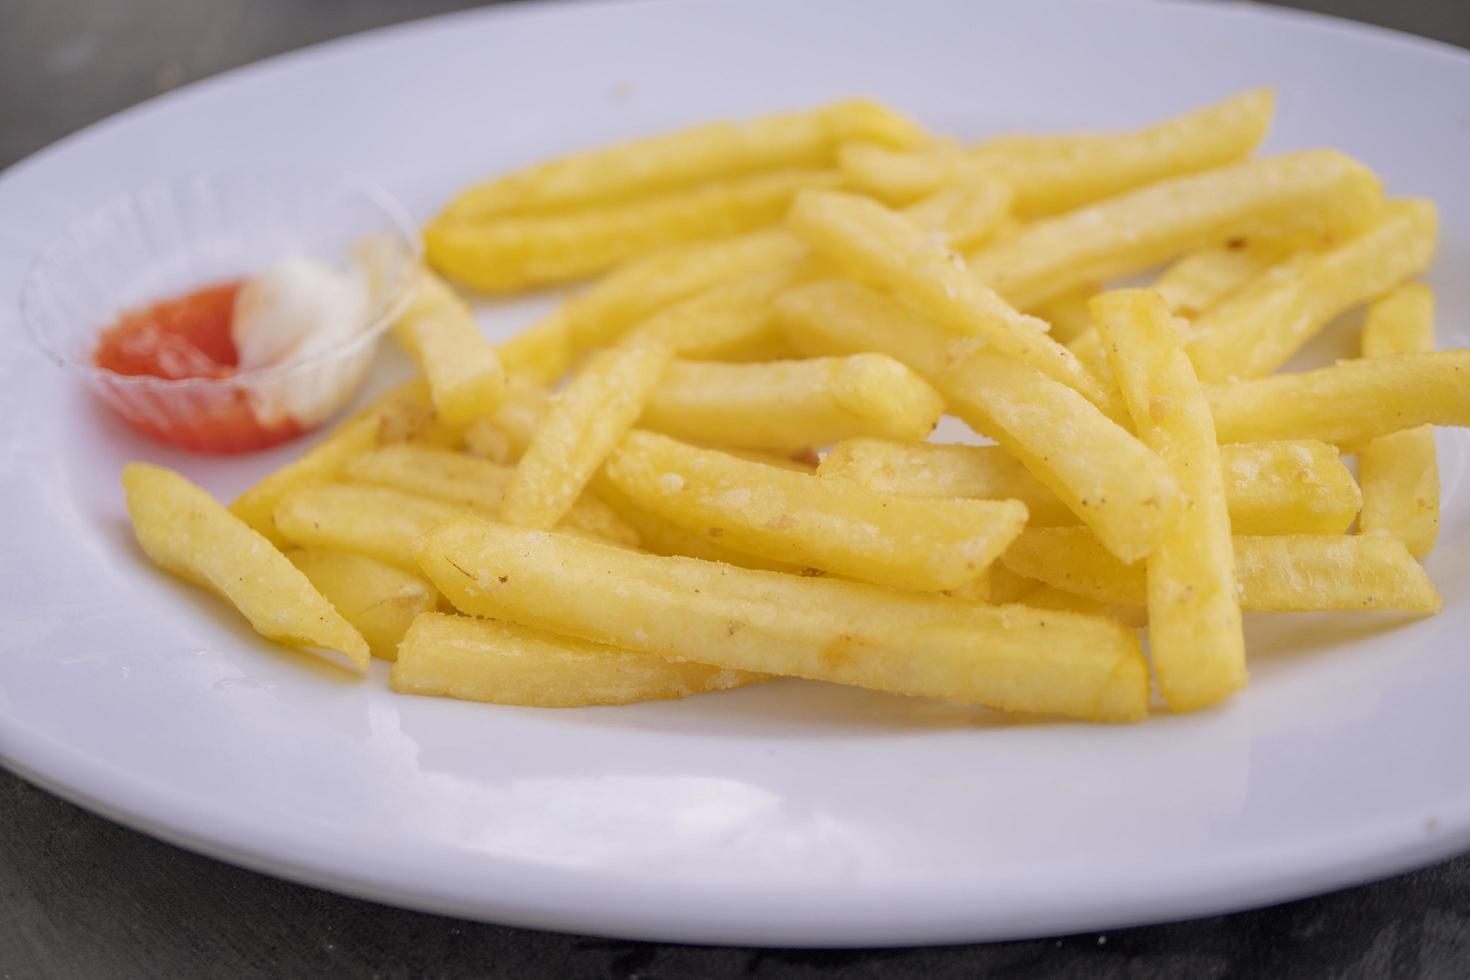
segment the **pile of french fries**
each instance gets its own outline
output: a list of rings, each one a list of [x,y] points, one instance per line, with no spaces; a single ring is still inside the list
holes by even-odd
[[[1420,564],[1438,534],[1439,490],[1432,425],[1470,425],[1470,350],[1434,351],[1432,293],[1416,281],[1435,253],[1435,207],[1427,200],[1389,199],[1368,167],[1332,149],[1254,156],[1272,118],[1273,94],[1256,90],[1134,133],[1002,137],[966,146],[866,101],[683,131],[550,162],[463,191],[424,231],[430,266],[394,333],[422,374],[350,419],[304,455],[224,507],[173,472],[135,463],[123,476],[138,540],[158,565],[224,595],[263,635],[366,669],[371,655],[390,660],[396,690],[535,707],[616,704],[723,690],[784,675],[1046,716],[1121,723],[1146,717],[1155,696],[1177,713],[1226,700],[1248,679],[1241,611],[1367,610],[1430,615],[1441,602]],[[599,277],[509,342],[493,348],[447,279],[493,294],[568,282]],[[1298,373],[1274,373],[1342,314],[1366,305],[1360,358]],[[926,441],[942,415],[958,417],[990,444],[942,445]],[[1150,287],[1108,288],[1123,277]]]

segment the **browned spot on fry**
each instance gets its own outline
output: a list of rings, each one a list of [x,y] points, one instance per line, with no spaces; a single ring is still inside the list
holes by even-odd
[[[853,651],[858,642],[851,636],[846,634],[841,634],[825,646],[819,655],[822,663],[831,670],[840,670],[850,665],[853,660]]]

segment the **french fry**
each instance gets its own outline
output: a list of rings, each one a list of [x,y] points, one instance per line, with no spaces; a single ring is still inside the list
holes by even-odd
[[[422,443],[448,448],[456,448],[463,441],[463,428],[446,422],[439,416],[432,402],[428,384],[424,379],[418,378],[389,391],[377,399],[359,414],[364,417],[370,416],[378,420],[377,441],[381,444],[393,444],[409,442]]]
[[[722,284],[752,276],[789,269],[807,256],[808,247],[785,227],[775,227],[709,241],[699,241],[672,246],[621,266],[590,286],[587,291],[568,300],[558,313],[566,322],[568,343],[573,351],[586,351],[615,344],[631,327],[671,305]]]
[[[229,506],[229,511],[266,538],[278,549],[288,542],[275,527],[274,514],[281,499],[298,489],[333,480],[349,460],[377,445],[381,420],[371,413],[346,422],[301,456],[271,473],[238,497]]]
[[[423,270],[411,301],[393,326],[393,335],[418,364],[426,377],[435,410],[450,425],[464,425],[492,412],[502,396],[505,384],[503,369],[493,347],[480,331],[468,307],[449,285],[431,272]]]
[[[1192,252],[1178,259],[1165,269],[1152,284],[1175,314],[1190,320],[1206,313],[1285,257],[1291,250],[1293,243],[1290,239],[1257,237],[1252,239],[1239,238]]]
[[[1229,444],[1219,447],[1232,530],[1245,535],[1345,533],[1357,515],[1364,499],[1353,477],[1332,446],[1313,440]],[[848,480],[885,493],[916,496],[950,496],[989,499],[1018,499],[1027,505],[1030,527],[1063,526],[1079,523],[1075,515],[1002,447],[898,442],[861,438],[837,443],[823,459],[817,473],[824,478]]]
[[[635,326],[629,335],[635,339],[651,341],[665,345],[677,356],[695,359],[725,359],[781,333],[771,308],[776,296],[805,277],[805,266],[798,262],[778,266],[724,282],[672,304]]]
[[[1234,536],[1233,547],[1241,606],[1246,611],[1288,611],[1367,610],[1430,613],[1440,610],[1440,598],[1421,567],[1396,539],[1356,535],[1285,535],[1277,536]],[[1027,529],[1001,559],[1012,572],[1106,603],[1141,606],[1146,605],[1146,580],[1144,564],[1125,565],[1109,554],[1093,534],[1084,528]]]
[[[986,174],[968,175],[901,209],[905,217],[934,236],[942,237],[947,248],[958,250],[975,248],[991,238],[1008,218],[1012,193],[1009,185]]]
[[[571,367],[576,355],[571,340],[571,321],[565,304],[553,311],[496,348],[497,355],[505,371],[523,377],[541,385],[551,385]]]
[[[1440,481],[1433,427],[1423,426],[1376,439],[1361,448],[1358,459],[1364,501],[1358,527],[1363,534],[1384,534],[1402,541],[1413,556],[1421,560],[1433,549],[1439,529]],[[1362,334],[1363,357],[1434,349],[1434,294],[1428,286],[1414,283],[1397,290],[1371,306]]]
[[[607,477],[636,504],[690,530],[703,533],[741,551],[893,587],[935,591],[958,587],[978,577],[1025,525],[1025,506],[1017,502],[896,497],[755,463],[719,451],[702,449],[648,432],[629,432],[607,462]]]
[[[751,569],[783,572],[796,575],[822,574],[819,570],[777,561],[741,552],[723,545],[717,538],[674,524],[663,517],[637,505],[610,480],[602,470],[592,478],[590,488],[639,534],[641,549],[656,555],[689,557]]]
[[[518,460],[530,443],[536,430],[549,408],[551,396],[545,388],[521,376],[512,375],[507,378],[506,396],[493,415],[466,428],[464,435],[465,447],[472,453],[501,462]]]
[[[937,392],[909,368],[883,354],[859,354],[846,357],[744,364],[673,361],[645,407],[640,422],[641,426],[704,445],[781,452],[828,444],[857,435],[876,435],[902,441],[920,441],[927,437],[943,412],[944,402]]]
[[[1323,327],[1344,312],[1383,293],[1425,269],[1434,253],[1437,221],[1433,203],[1423,200],[1390,201],[1380,221],[1327,251],[1305,253],[1267,271],[1235,295],[1195,321],[1189,333],[1188,351],[1201,377],[1209,381],[1261,377],[1281,367]]]
[[[1041,587],[1041,583],[1015,574],[1002,562],[994,562],[987,571],[986,577],[988,582],[990,595],[988,600],[991,604],[1002,605],[1023,601],[1025,597]]]
[[[834,260],[857,279],[902,296],[916,311],[957,336],[981,339],[1000,354],[1018,359],[1054,380],[1073,388],[1097,405],[1109,405],[1108,391],[1086,372],[1068,350],[1047,335],[1045,324],[1010,307],[942,246],[912,222],[869,199],[837,192],[816,192],[800,195],[787,220],[816,250]]]
[[[894,148],[872,143],[854,142],[842,146],[837,153],[837,164],[854,189],[892,206],[907,204],[933,193],[966,173],[968,161],[965,149],[954,141],[936,140],[906,149]]]
[[[675,699],[705,692],[727,690],[763,680],[765,676],[624,650],[516,624],[429,612],[416,617],[404,638],[390,680],[397,692],[532,707],[574,707]]]
[[[440,601],[438,591],[420,576],[362,555],[323,549],[292,549],[285,555],[365,640],[373,656],[390,661],[397,659],[397,647],[417,615],[435,609]]]
[[[1132,721],[1147,714],[1148,673],[1135,635],[1112,622],[1073,614],[1029,611],[1019,606],[997,607],[900,592],[852,582],[752,571],[694,559],[649,556],[560,535],[468,520],[435,528],[418,550],[423,568],[460,611],[524,624],[648,654],[691,660],[725,668],[804,677],[904,694],[1101,721]]]
[[[854,100],[803,112],[769,116],[742,123],[715,123],[622,143],[553,160],[468,189],[453,200],[445,213],[459,220],[484,220],[507,214],[558,212],[663,192],[706,181],[728,179],[767,170],[821,166],[833,160],[837,147],[855,139],[895,147],[913,145],[925,137],[918,125],[877,103]]]
[[[969,154],[969,164],[989,168],[1013,186],[1017,214],[1030,218],[1055,214],[1161,180],[1191,174],[1243,160],[1263,140],[1274,113],[1274,92],[1259,88],[1129,133],[1003,139],[976,147]]]
[[[1149,555],[1182,504],[1176,481],[1158,456],[1069,387],[1016,360],[951,341],[943,331],[884,296],[845,281],[823,281],[791,290],[778,301],[778,311],[799,349],[825,348],[831,352],[880,351],[904,362],[933,383],[947,401],[949,412],[998,442],[1087,525],[1096,529],[1126,561]]]
[[[1129,628],[1147,627],[1149,621],[1147,610],[1141,606],[1111,604],[1059,589],[1049,585],[1039,585],[1026,592],[1020,601],[1029,608],[1065,611],[1110,618]]]
[[[595,355],[569,386],[552,401],[519,461],[510,484],[506,487],[499,513],[502,521],[526,527],[549,528],[558,523],[567,513],[623,434],[636,422],[671,357],[667,348],[659,344],[639,344]]]
[[[1382,205],[1382,190],[1376,177],[1365,166],[1334,150],[1313,150],[1247,161],[1198,174],[1169,178],[1071,212],[1027,224],[1016,236],[969,254],[971,272],[1012,304],[1028,309],[1089,281],[1100,282],[1140,272],[1185,253],[1238,238],[1351,232],[1373,220]]]
[[[1106,291],[1092,301],[1091,310],[1139,438],[1166,461],[1189,502],[1146,560],[1147,602],[1151,657],[1165,702],[1176,711],[1198,710],[1227,698],[1246,684],[1245,646],[1235,582],[1231,532],[1219,450],[1209,409],[1170,309],[1159,294],[1149,289]]]
[[[414,555],[414,542],[435,524],[475,513],[467,507],[379,487],[329,483],[307,486],[284,495],[276,509],[274,521],[283,536],[294,545],[305,548],[338,550],[360,554],[408,571],[417,571]]]
[[[485,293],[500,293],[580,279],[670,245],[752,230],[779,220],[800,190],[839,186],[840,174],[832,170],[790,169],[740,177],[563,214],[506,217],[487,222],[440,218],[423,230],[427,256],[437,271]]]
[[[236,608],[257,632],[269,639],[304,648],[342,667],[343,661],[326,651],[339,652],[351,668],[362,673],[371,659],[367,642],[269,541],[199,488],[169,469],[133,462],[123,470],[122,481],[134,533],[144,553],[159,567],[182,579],[215,592]]]
[[[1068,344],[1091,329],[1092,323],[1088,303],[1099,290],[1097,284],[1084,283],[1025,312],[1049,324],[1051,336],[1061,343]]]
[[[1228,442],[1262,441],[1281,439],[1317,439],[1349,449],[1388,434],[1428,424],[1470,426],[1470,350],[1406,353],[1338,362],[1331,367],[1206,387],[1220,440]]]
[[[343,473],[350,481],[392,489],[470,507],[491,517],[498,514],[505,490],[513,478],[514,468],[469,455],[423,446],[401,445],[380,448],[357,457],[346,466]],[[640,543],[637,532],[604,503],[588,493],[582,493],[571,506],[562,522],[568,526],[621,545],[635,548]]]

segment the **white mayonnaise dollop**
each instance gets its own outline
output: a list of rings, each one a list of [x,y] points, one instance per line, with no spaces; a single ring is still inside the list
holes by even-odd
[[[365,327],[372,308],[372,285],[367,271],[358,263],[343,271],[321,260],[301,255],[291,255],[276,261],[242,286],[236,300],[231,330],[242,372],[307,359],[341,347]],[[333,412],[360,378],[360,372],[328,369],[307,371],[254,385],[251,390],[252,406],[258,419],[267,426],[289,416],[305,428],[321,422]]]

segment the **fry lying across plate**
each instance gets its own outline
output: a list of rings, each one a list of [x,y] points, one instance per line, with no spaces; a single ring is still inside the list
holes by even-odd
[[[423,371],[225,508],[166,470],[132,466],[124,478],[138,539],[159,566],[224,595],[268,638],[336,653],[360,670],[371,654],[390,660],[397,690],[509,704],[565,707],[681,697],[790,676],[1028,713],[1114,723],[1149,713],[1152,669],[1167,710],[1195,711],[1228,699],[1248,682],[1241,610],[1437,612],[1442,601],[1419,562],[1434,547],[1440,502],[1432,425],[1470,425],[1470,351],[1433,350],[1433,295],[1414,282],[1434,257],[1437,218],[1431,201],[1389,198],[1368,166],[1330,148],[1253,157],[1271,119],[1272,94],[1258,90],[1129,134],[1003,136],[966,147],[873,102],[850,102],[738,124],[714,124],[553,161],[466,189],[425,229],[429,269],[394,332]],[[604,274],[510,341],[490,348],[449,283],[501,293]],[[1276,373],[1309,339],[1371,303],[1357,359],[1290,375]],[[928,441],[942,415],[957,417],[991,445],[944,445]],[[1362,487],[1340,457],[1357,454]]]

